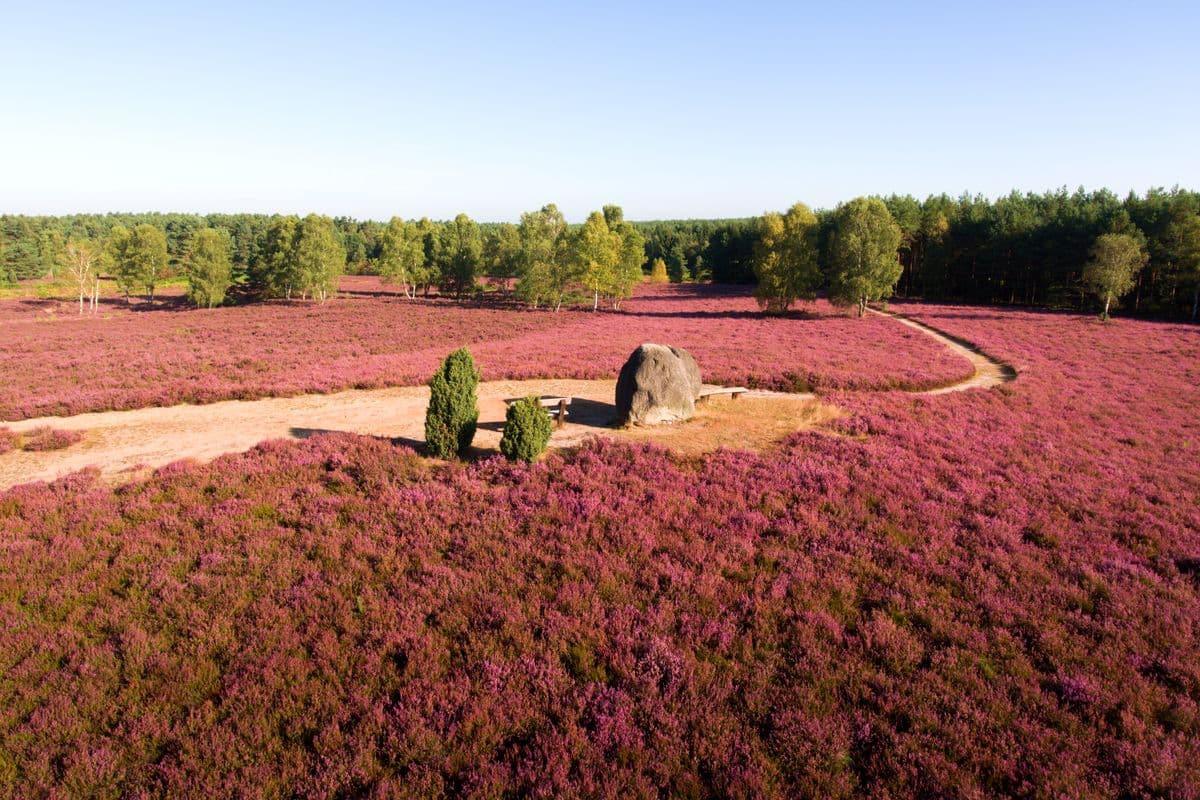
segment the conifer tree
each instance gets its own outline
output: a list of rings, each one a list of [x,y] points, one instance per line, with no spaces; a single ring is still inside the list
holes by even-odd
[[[480,377],[468,348],[463,348],[450,354],[430,380],[430,400],[426,416],[425,429],[427,446],[431,455],[442,459],[465,454],[471,445],[477,427],[478,411],[476,390]]]

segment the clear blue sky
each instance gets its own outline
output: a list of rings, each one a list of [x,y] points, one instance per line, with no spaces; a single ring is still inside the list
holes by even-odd
[[[471,3],[439,4],[59,3],[0,0],[0,116],[0,211],[34,213],[122,210],[317,212],[375,218],[468,214],[480,220],[515,220],[520,212],[556,201],[572,220],[609,201],[623,205],[629,218],[744,216],[804,201],[817,208],[868,193],[982,193],[1106,186],[1120,193],[1161,185],[1200,188],[1200,13],[1194,3],[837,3]]]

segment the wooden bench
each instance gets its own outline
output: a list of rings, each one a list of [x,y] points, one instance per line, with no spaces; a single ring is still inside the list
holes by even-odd
[[[572,397],[541,396],[539,399],[540,403],[556,420],[556,428],[562,428],[568,415],[568,408],[572,401]],[[509,406],[525,398],[507,398],[503,401]]]
[[[742,394],[748,391],[745,387],[717,387],[711,388],[703,389],[696,400],[703,401],[710,397],[717,395],[729,395],[735,400]]]

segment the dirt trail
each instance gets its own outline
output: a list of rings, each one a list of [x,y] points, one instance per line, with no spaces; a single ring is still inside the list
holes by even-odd
[[[889,318],[932,337],[953,352],[967,359],[974,366],[975,374],[971,377],[947,386],[930,390],[913,392],[913,394],[927,396],[963,391],[975,388],[990,388],[1014,380],[1017,374],[1013,367],[985,353],[973,344],[949,335],[937,329],[901,315],[872,309],[867,309],[871,313]]]
[[[32,452],[16,451],[0,456],[0,490],[29,481],[50,480],[93,465],[109,480],[122,481],[180,459],[208,460],[225,453],[245,451],[261,441],[274,438],[303,438],[320,432],[339,431],[393,438],[416,446],[424,441],[424,417],[429,395],[427,387],[399,387],[244,401],[231,401],[30,419],[6,424],[19,434],[40,426],[85,432],[85,440],[62,451]],[[743,400],[717,399],[701,405],[701,424],[617,433],[608,427],[614,416],[614,380],[534,380],[485,382],[479,385],[480,418],[475,447],[493,451],[498,447],[506,408],[503,399],[534,394],[574,397],[567,424],[554,432],[550,447],[569,447],[597,434],[657,439],[691,453],[722,446],[763,446],[791,432],[831,418],[838,412],[810,395],[759,391],[746,392]],[[997,385],[1016,376],[1010,367],[934,329],[898,315],[886,315],[931,336],[975,365],[975,375],[957,384],[915,394],[931,395]]]

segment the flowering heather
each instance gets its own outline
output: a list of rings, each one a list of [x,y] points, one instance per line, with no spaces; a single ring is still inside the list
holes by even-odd
[[[323,304],[277,303],[206,310],[173,308],[130,312],[118,304],[99,317],[48,314],[20,301],[0,302],[0,370],[11,378],[0,385],[0,420],[105,410],[424,383],[449,351],[468,344],[479,362],[485,379],[544,377],[612,378],[633,348],[644,341],[661,341],[692,349],[708,379],[782,389],[910,387],[942,385],[969,375],[970,365],[921,334],[884,319],[851,320],[825,304],[814,304],[810,312],[781,320],[762,317],[747,290],[716,287],[644,286],[622,313],[578,311],[553,312],[494,306],[462,306],[439,300],[407,301],[370,278],[345,278],[343,296]]]
[[[7,428],[0,428],[0,455],[10,452],[17,447],[18,437],[16,433]]]
[[[971,365],[923,334],[881,317],[853,318],[825,301],[813,302],[787,317],[763,316],[749,289],[717,286],[643,285],[634,299],[624,304],[622,313],[574,313],[571,323],[526,335],[517,342],[485,342],[473,351],[484,370],[485,379],[500,377],[525,378],[550,377],[588,378],[614,377],[631,352],[642,342],[655,341],[686,348],[697,358],[706,381],[788,391],[901,388],[906,389],[931,388],[955,382],[972,375]],[[513,358],[529,351],[540,354],[536,360]]]
[[[61,430],[45,426],[41,426],[28,431],[24,434],[21,449],[31,452],[62,450],[82,440],[84,436],[83,431]]]
[[[953,395],[837,394],[851,415],[830,432],[797,434],[768,454],[727,451],[684,461],[655,448],[601,442],[530,467],[497,460],[439,467],[385,441],[341,435],[270,444],[205,465],[180,463],[116,491],[85,473],[0,494],[0,781],[14,796],[397,796],[416,795],[896,797],[1194,797],[1200,794],[1200,447],[1200,335],[1195,328],[982,309],[904,308],[1022,367],[1016,383]]]

